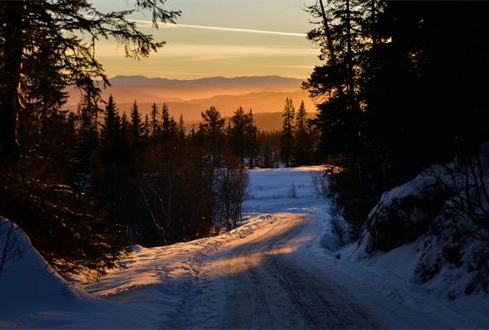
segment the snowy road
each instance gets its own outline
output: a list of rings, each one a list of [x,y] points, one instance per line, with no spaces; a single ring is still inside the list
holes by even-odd
[[[338,260],[333,254],[325,252],[318,242],[322,236],[318,234],[319,221],[309,215],[286,213],[277,213],[261,220],[260,226],[249,236],[227,242],[214,251],[201,257],[194,269],[195,273],[192,282],[182,302],[183,307],[165,316],[166,322],[161,324],[162,328],[208,328],[301,329],[318,328],[322,329],[383,328],[470,328],[485,325],[487,321],[468,317],[469,311],[462,312],[446,301],[436,299],[417,287],[380,270]]]
[[[375,324],[360,307],[347,300],[321,277],[302,268],[305,263],[315,262],[313,255],[302,254],[297,258],[296,252],[303,244],[307,244],[311,237],[308,231],[308,218],[303,215],[291,214],[275,214],[277,221],[272,222],[262,233],[230,249],[211,257],[204,267],[209,277],[222,280],[225,284],[221,287],[225,292],[226,302],[225,317],[220,325],[227,328],[335,328],[373,328]]]
[[[0,309],[0,328],[139,328],[165,329],[186,328],[263,328],[268,329],[349,328],[489,328],[489,316],[484,311],[484,302],[475,307],[473,301],[464,305],[464,300],[453,302],[444,297],[435,296],[419,285],[411,283],[384,269],[337,257],[338,253],[330,249],[336,245],[336,240],[330,229],[328,201],[317,197],[311,182],[311,175],[320,171],[319,166],[294,169],[256,170],[250,172],[250,187],[244,207],[247,217],[245,222],[233,231],[219,236],[163,247],[150,248],[136,247],[124,262],[128,268],[110,273],[98,282],[81,285],[80,289],[93,295],[67,293],[70,289],[57,282],[56,287],[62,288],[58,294],[52,290],[51,304],[40,295],[38,304],[25,312],[12,305],[10,313],[11,319],[3,320]],[[19,306],[28,298],[19,297]]]

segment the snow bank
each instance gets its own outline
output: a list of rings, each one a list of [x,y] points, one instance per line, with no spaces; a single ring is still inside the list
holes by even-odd
[[[0,326],[2,320],[13,320],[22,315],[37,312],[45,312],[51,310],[61,310],[80,303],[82,299],[79,293],[70,288],[66,281],[59,276],[46,262],[33,246],[28,238],[20,228],[4,218],[0,223],[0,265],[4,261],[0,274]]]
[[[480,146],[480,154],[462,165],[456,160],[450,163],[435,165],[424,171],[410,182],[384,193],[380,201],[369,214],[361,240],[357,245],[345,248],[342,253],[351,259],[360,260],[368,264],[382,267],[403,278],[415,283],[419,283],[429,290],[453,299],[476,293],[482,296],[487,296],[489,291],[489,240],[483,239],[487,232],[487,218],[474,219],[474,214],[488,214],[489,206],[482,192],[484,188],[489,189],[489,143]],[[475,203],[472,205],[464,205],[464,203]]]
[[[367,246],[367,252],[382,251],[388,251],[399,246],[412,242],[428,231],[431,223],[441,211],[451,192],[445,184],[439,180],[439,175],[435,176],[430,173],[434,172],[441,174],[442,169],[437,167],[433,167],[421,174],[411,181],[399,187],[393,189],[383,194],[379,203],[373,208],[369,214],[367,222],[367,230],[369,234]]]

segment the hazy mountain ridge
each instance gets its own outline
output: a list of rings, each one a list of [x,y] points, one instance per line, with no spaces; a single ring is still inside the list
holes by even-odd
[[[149,102],[167,102],[171,100],[188,100],[208,98],[219,95],[238,95],[262,92],[291,92],[301,90],[302,82],[300,79],[290,78],[275,76],[258,76],[227,78],[225,77],[212,77],[189,80],[181,80],[162,78],[150,78],[143,76],[117,76],[110,79],[111,86],[102,90],[102,97],[106,99],[109,95],[113,95],[117,102],[122,103],[132,103],[135,99],[142,103]],[[80,97],[79,93],[75,88],[71,88],[68,104],[74,104],[78,102]]]
[[[113,95],[120,112],[129,112],[136,100],[143,115],[148,114],[153,103],[157,104],[160,109],[164,102],[169,106],[171,114],[177,118],[182,114],[186,123],[197,123],[201,118],[201,113],[211,106],[215,106],[225,118],[231,115],[241,105],[247,110],[252,109],[256,117],[259,128],[265,130],[275,130],[280,128],[281,119],[278,113],[282,111],[286,98],[291,98],[297,108],[303,99],[309,112],[315,112],[315,104],[309,99],[307,91],[301,89],[302,81],[299,79],[276,76],[258,76],[227,78],[223,77],[212,77],[190,80],[181,80],[161,78],[150,78],[143,76],[117,76],[110,79],[112,85],[102,92],[103,99],[108,99],[109,95]],[[68,108],[75,109],[79,98],[76,90],[70,90],[71,98],[68,103]]]
[[[162,78],[151,78],[143,76],[129,76],[119,75],[109,79],[114,86],[123,85],[136,85],[157,86],[174,88],[172,87],[207,86],[247,86],[255,88],[258,87],[280,87],[301,88],[302,80],[294,78],[275,76],[257,76],[225,77],[219,76],[185,80]]]

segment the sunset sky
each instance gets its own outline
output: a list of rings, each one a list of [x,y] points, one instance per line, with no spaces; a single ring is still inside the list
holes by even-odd
[[[317,61],[317,52],[306,39],[305,35],[311,28],[308,16],[303,10],[307,0],[168,0],[167,8],[182,10],[182,15],[175,26],[160,26],[160,30],[151,30],[148,15],[133,16],[138,20],[143,31],[154,34],[157,40],[164,40],[168,43],[159,53],[141,61],[125,59],[123,49],[113,41],[101,41],[97,49],[98,57],[105,66],[109,76],[122,75],[144,75],[150,77],[163,77],[181,79],[189,79],[212,76],[228,76],[277,75],[301,78],[306,78]],[[93,0],[96,7],[102,10],[120,10],[130,8],[133,0]]]

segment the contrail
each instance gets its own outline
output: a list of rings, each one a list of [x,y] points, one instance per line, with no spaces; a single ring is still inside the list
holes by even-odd
[[[249,33],[260,34],[275,35],[295,37],[304,37],[308,36],[304,33],[300,33],[286,32],[263,30],[251,29],[238,28],[224,27],[201,25],[181,24],[163,24],[167,27],[184,28],[199,29],[204,30],[225,31],[230,32]],[[152,21],[140,20],[134,20],[135,22],[140,23],[146,25],[152,25]]]

